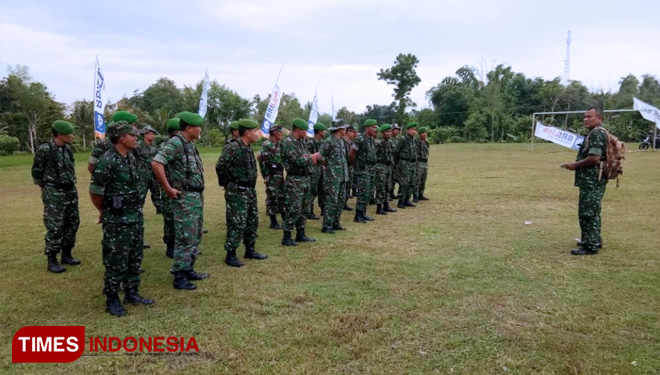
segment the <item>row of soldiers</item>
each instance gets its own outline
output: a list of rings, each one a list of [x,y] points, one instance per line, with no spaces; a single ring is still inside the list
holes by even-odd
[[[92,175],[89,191],[92,202],[98,210],[103,229],[104,293],[106,297],[106,311],[115,316],[125,315],[126,311],[119,297],[120,289],[126,291],[123,303],[152,304],[153,300],[142,297],[138,292],[144,245],[144,227],[143,208],[149,190],[157,211],[164,219],[164,241],[167,247],[166,255],[172,258],[173,288],[191,291],[197,287],[191,281],[206,279],[209,274],[196,272],[194,268],[203,231],[204,171],[201,158],[194,144],[201,134],[202,117],[185,111],[167,123],[169,139],[158,148],[154,145],[155,130],[147,125],[141,130],[142,138],[138,143],[137,116],[125,111],[117,111],[107,129],[107,138],[96,145],[88,162],[88,168]],[[371,198],[378,200],[378,213],[392,212],[387,197],[393,190],[390,175],[395,174],[400,187],[399,207],[413,206],[409,198],[424,199],[423,188],[416,185],[414,175],[425,176],[428,147],[423,130],[415,139],[416,123],[406,125],[406,134],[393,143],[391,124],[380,127],[381,137],[376,139],[376,120],[366,120],[364,134],[351,140],[352,127],[337,120],[330,129],[332,135],[323,141],[325,125],[315,124],[316,140],[307,140],[307,122],[296,118],[291,135],[282,141],[283,127],[271,126],[270,139],[265,142],[258,161],[267,187],[267,208],[272,228],[277,228],[276,213],[282,214],[284,230],[283,245],[294,246],[299,242],[314,242],[305,233],[305,219],[311,215],[314,197],[318,196],[323,216],[323,233],[344,229],[339,221],[351,188],[351,174],[355,175],[355,193],[358,197],[355,222],[373,221],[365,212]],[[71,146],[74,129],[72,124],[59,120],[52,123],[53,139],[40,147],[35,156],[32,172],[35,184],[41,186],[47,232],[45,240],[49,271],[58,273],[66,271],[57,261],[57,254],[62,253],[62,264],[76,265],[81,263],[72,256],[79,220],[74,158]],[[235,135],[224,147],[216,166],[219,184],[224,187],[227,211],[226,264],[237,268],[244,264],[235,256],[241,240],[245,246],[245,258],[261,260],[268,257],[255,250],[258,215],[256,194],[257,162],[251,148],[260,136],[257,122],[245,119],[232,123]],[[290,235],[294,228],[298,231],[294,240]],[[382,148],[392,151],[376,152]]]

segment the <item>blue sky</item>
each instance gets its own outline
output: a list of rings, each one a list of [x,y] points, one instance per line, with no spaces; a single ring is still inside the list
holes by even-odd
[[[34,79],[46,83],[58,100],[69,104],[78,99],[92,99],[94,62],[97,54],[106,78],[106,98],[114,101],[146,88],[160,77],[172,78],[180,88],[202,80],[206,68],[210,77],[249,98],[269,95],[281,65],[285,64],[279,83],[284,92],[295,93],[302,103],[312,100],[317,81],[320,111],[330,113],[332,96],[336,110],[343,106],[361,113],[368,104],[390,104],[393,87],[377,80],[376,73],[382,68],[390,67],[399,53],[413,53],[419,58],[418,74],[423,80],[411,93],[420,108],[428,106],[424,93],[465,64],[487,71],[498,64],[505,64],[529,77],[539,76],[548,79],[563,75],[567,31],[571,29],[571,79],[580,80],[589,88],[617,91],[619,79],[630,73],[660,75],[660,1],[642,1],[465,1],[315,0],[177,1],[68,1],[0,0],[0,76],[6,76],[8,67],[19,64],[28,66]]]

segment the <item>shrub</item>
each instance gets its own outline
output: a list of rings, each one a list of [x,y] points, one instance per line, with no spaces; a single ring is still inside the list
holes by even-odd
[[[13,153],[18,150],[20,143],[18,138],[14,137],[4,134],[0,134],[0,154],[4,154],[8,155]]]

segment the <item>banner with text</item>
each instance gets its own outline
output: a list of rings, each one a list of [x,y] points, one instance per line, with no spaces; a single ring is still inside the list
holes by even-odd
[[[100,67],[97,56],[95,67],[94,90],[94,119],[95,137],[101,139],[105,138],[106,123],[104,117],[104,113],[105,103],[103,99],[103,93],[105,90],[105,85],[104,76]]]
[[[649,121],[654,122],[660,130],[660,111],[659,109],[648,104],[638,99],[633,97],[634,103],[634,109],[640,112],[643,118]]]
[[[205,115],[207,111],[207,107],[208,91],[210,87],[210,81],[208,75],[206,71],[203,83],[202,92],[200,99],[198,114],[203,118]]]
[[[264,118],[262,122],[261,130],[264,136],[269,136],[269,128],[275,123],[277,116],[281,100],[281,91],[277,83],[276,83],[271,96]]]
[[[544,125],[540,122],[537,121],[535,135],[537,137],[571,149],[578,150],[584,138],[583,136],[577,135],[567,131],[553,127]]]
[[[308,122],[308,126],[307,135],[310,137],[314,137],[314,124],[316,124],[319,114],[317,97],[316,92],[313,100],[309,118]]]

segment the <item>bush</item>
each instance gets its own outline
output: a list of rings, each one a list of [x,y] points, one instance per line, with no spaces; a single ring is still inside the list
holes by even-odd
[[[0,154],[8,155],[13,153],[18,150],[20,143],[18,138],[14,137],[4,134],[0,134]]]

